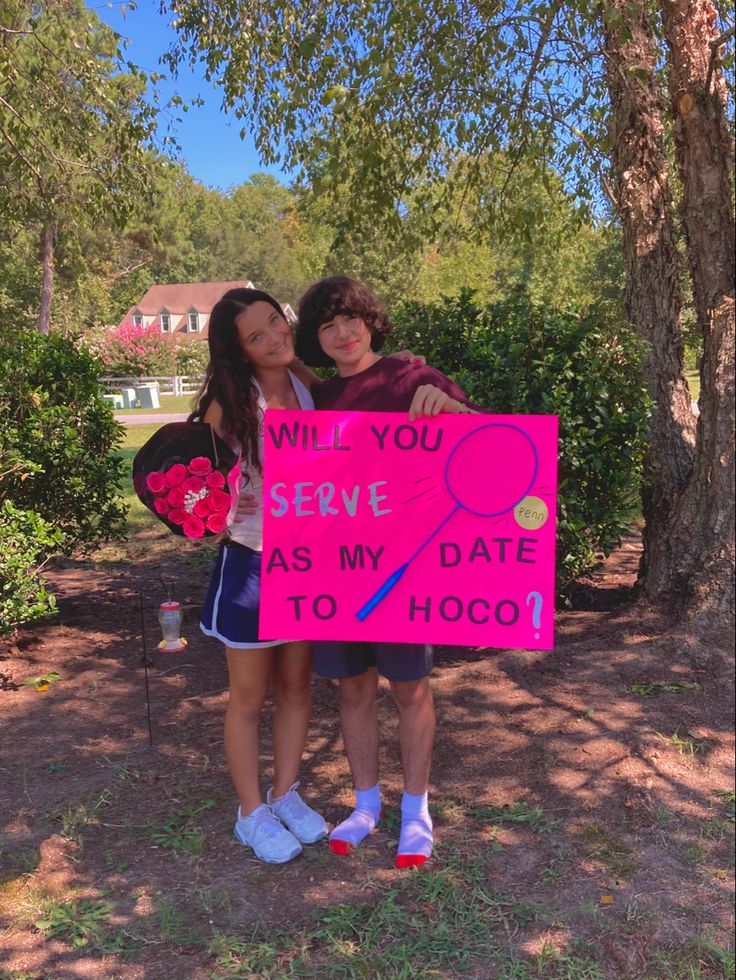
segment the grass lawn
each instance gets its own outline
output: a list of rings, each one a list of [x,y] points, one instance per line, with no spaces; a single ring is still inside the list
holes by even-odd
[[[194,395],[183,395],[179,396],[163,395],[160,398],[160,409],[129,409],[123,410],[117,409],[115,415],[135,415],[145,410],[146,414],[165,413],[187,413],[192,412]]]
[[[700,375],[698,369],[686,370],[686,375],[691,395],[692,400],[696,402],[699,398],[700,390]]]
[[[134,492],[132,480],[132,461],[137,451],[153,434],[160,426],[156,424],[130,426],[125,429],[125,435],[118,453],[125,461],[125,465],[121,490],[123,498],[128,508],[128,526],[131,534],[148,527],[156,526],[156,520],[143,505]]]

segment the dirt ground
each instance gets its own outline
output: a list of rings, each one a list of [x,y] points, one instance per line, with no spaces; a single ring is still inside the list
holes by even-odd
[[[323,841],[287,866],[265,867],[232,840],[234,805],[222,750],[221,724],[226,698],[226,670],[218,643],[203,638],[195,624],[213,553],[206,546],[164,547],[154,530],[86,561],[65,561],[48,576],[59,598],[59,616],[24,631],[0,650],[0,915],[0,979],[9,980],[192,978],[263,976],[695,978],[733,976],[733,691],[727,639],[677,631],[658,612],[631,601],[640,543],[631,536],[557,618],[555,652],[437,650],[434,684],[438,723],[432,790],[437,846],[433,861],[417,874],[393,869],[401,785],[394,710],[387,689],[381,689],[382,771],[386,817],[382,827],[350,858],[333,857]],[[352,801],[332,683],[317,680],[301,790],[332,824]],[[157,604],[166,597],[160,575],[171,578],[187,613],[185,654],[157,653]],[[153,746],[149,748],[139,589],[143,594]],[[264,724],[264,789],[269,780],[270,741]],[[46,692],[24,682],[58,672]],[[380,939],[367,926],[370,915],[383,924]]]

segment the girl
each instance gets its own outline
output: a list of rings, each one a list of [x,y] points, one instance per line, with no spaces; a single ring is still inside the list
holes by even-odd
[[[309,643],[258,639],[258,623],[262,542],[262,503],[263,413],[266,408],[311,409],[315,406],[306,386],[287,368],[295,357],[291,331],[279,304],[268,294],[256,289],[238,288],[229,290],[213,308],[209,325],[210,361],[192,418],[207,421],[224,440],[242,452],[242,495],[257,501],[257,511],[248,519],[233,523],[228,537],[221,545],[199,625],[205,634],[220,639],[225,645],[229,677],[229,694],[224,730],[226,758],[239,801],[234,835],[240,842],[252,848],[258,858],[269,863],[285,863],[301,853],[302,845],[317,842],[328,831],[324,819],[304,802],[298,792],[297,776],[306,740],[309,715],[312,655]],[[273,723],[274,782],[263,802],[259,785],[259,727],[261,713],[271,684],[277,701]]]

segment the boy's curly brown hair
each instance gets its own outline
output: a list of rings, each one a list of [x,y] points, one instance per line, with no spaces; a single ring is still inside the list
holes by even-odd
[[[391,328],[388,316],[369,290],[367,286],[346,276],[331,276],[312,284],[299,301],[299,321],[296,333],[296,348],[298,356],[309,366],[334,366],[334,361],[325,354],[320,346],[318,334],[319,328],[339,315],[357,316],[363,320],[371,332],[371,349],[378,352],[383,346]]]

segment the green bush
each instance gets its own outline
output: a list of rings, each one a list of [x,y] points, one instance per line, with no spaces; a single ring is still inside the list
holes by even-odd
[[[614,321],[600,309],[559,311],[532,303],[522,291],[501,303],[483,307],[475,303],[472,292],[432,305],[408,304],[393,313],[394,343],[426,355],[429,363],[452,376],[478,404],[497,414],[554,414],[559,416],[559,475],[557,565],[560,592],[616,546],[638,506],[641,468],[648,422],[649,402],[640,369],[644,346],[626,324]]]
[[[110,453],[116,448],[124,432],[99,394],[99,363],[84,349],[77,350],[72,342],[55,335],[44,337],[32,331],[16,331],[0,339],[0,506],[4,507],[0,535],[4,563],[0,567],[0,585],[3,597],[3,616],[0,626],[5,633],[19,623],[41,615],[51,601],[33,570],[53,553],[84,552],[97,543],[120,535],[124,530],[125,509],[119,491],[123,461]],[[5,537],[18,533],[17,551],[7,551]],[[20,586],[21,567],[28,569],[26,593]]]
[[[175,341],[176,374],[186,376],[197,377],[204,376],[209,359],[209,347],[207,341],[196,337],[176,336]]]
[[[34,620],[55,610],[55,597],[46,591],[45,584],[39,573],[39,568],[46,556],[58,546],[58,534],[34,512],[17,509],[6,499],[0,506],[0,635],[9,633],[19,624]]]

